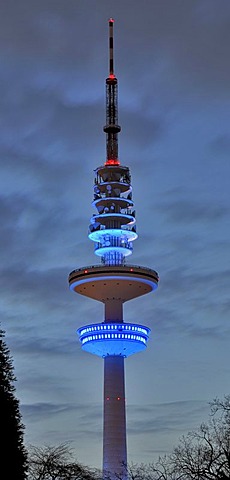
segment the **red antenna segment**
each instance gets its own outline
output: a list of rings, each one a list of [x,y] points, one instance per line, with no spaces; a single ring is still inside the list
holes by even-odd
[[[113,50],[113,27],[114,21],[111,17],[109,20],[109,72],[110,76],[114,75],[114,67]]]

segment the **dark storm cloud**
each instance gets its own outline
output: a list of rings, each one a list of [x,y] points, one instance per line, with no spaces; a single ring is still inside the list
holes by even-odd
[[[117,45],[120,71],[132,76],[135,80],[132,91],[139,90],[142,74],[146,80],[143,96],[149,96],[148,91],[153,93],[152,83],[157,77],[163,79],[158,85],[159,92],[166,92],[168,84],[179,96],[189,86],[190,90],[202,88],[203,94],[207,87],[213,91],[217,88],[228,89],[229,65],[225,60],[230,39],[228,24],[230,13],[229,3],[223,0],[220,9],[213,0],[189,2],[174,1],[173,10],[169,1],[152,3],[150,0],[145,3],[145,8],[141,8],[139,4],[118,1],[115,6],[111,4],[111,9],[118,18],[119,38]],[[55,86],[65,89],[67,84],[72,85],[71,76],[74,78],[75,92],[83,87],[81,74],[88,85],[88,97],[91,91],[90,85],[93,73],[97,70],[102,71],[102,57],[100,50],[101,31],[95,34],[93,44],[91,40],[91,33],[96,22],[104,17],[104,5],[97,2],[88,2],[88,9],[83,8],[83,4],[71,1],[66,4],[64,10],[62,2],[58,1],[54,5],[52,1],[31,2],[25,1],[20,2],[10,1],[1,6],[1,45],[7,47],[8,55],[18,54],[20,61],[30,68],[38,85]],[[132,4],[132,16],[138,15],[138,22],[131,22],[130,17],[130,8]],[[60,70],[66,72],[61,79]],[[141,56],[136,55],[137,50],[142,52]]]

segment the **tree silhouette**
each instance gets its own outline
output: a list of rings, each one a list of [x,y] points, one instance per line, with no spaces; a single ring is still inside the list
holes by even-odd
[[[189,433],[181,438],[178,446],[174,448],[172,453],[159,458],[157,461],[148,465],[142,465],[135,464],[129,466],[127,471],[129,480],[230,480],[230,395],[226,395],[222,400],[216,399],[210,403],[211,408],[211,412],[207,423],[202,423],[198,429]]]
[[[13,361],[8,348],[5,342],[5,333],[0,327],[0,394],[1,442],[1,467],[0,471],[4,472],[3,478],[11,478],[15,480],[26,480],[27,462],[27,453],[23,443],[23,433],[24,427],[21,420],[21,416],[19,408],[19,402],[15,395],[15,388],[14,383],[16,380],[14,373]]]
[[[62,444],[58,446],[51,446],[39,447],[31,446],[29,450],[28,462],[29,466],[28,471],[28,480],[101,480],[102,476],[99,470],[90,468],[82,465],[73,459],[70,447],[66,444]]]

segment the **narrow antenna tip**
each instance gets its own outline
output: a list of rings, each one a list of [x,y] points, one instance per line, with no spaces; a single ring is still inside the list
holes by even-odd
[[[109,20],[109,70],[110,78],[114,78],[114,68],[113,51],[113,41],[114,43],[113,36],[113,25],[114,21],[111,17]]]

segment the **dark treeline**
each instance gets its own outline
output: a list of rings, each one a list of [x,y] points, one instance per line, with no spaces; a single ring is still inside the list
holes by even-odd
[[[15,395],[15,384],[16,378],[14,374],[14,370],[12,358],[9,350],[5,342],[5,332],[0,328],[0,391],[1,439],[1,471],[5,473],[3,478],[7,478],[17,480],[23,480],[26,478],[27,464],[27,453],[23,443],[24,424],[22,424],[22,420],[19,408],[19,402]]]

